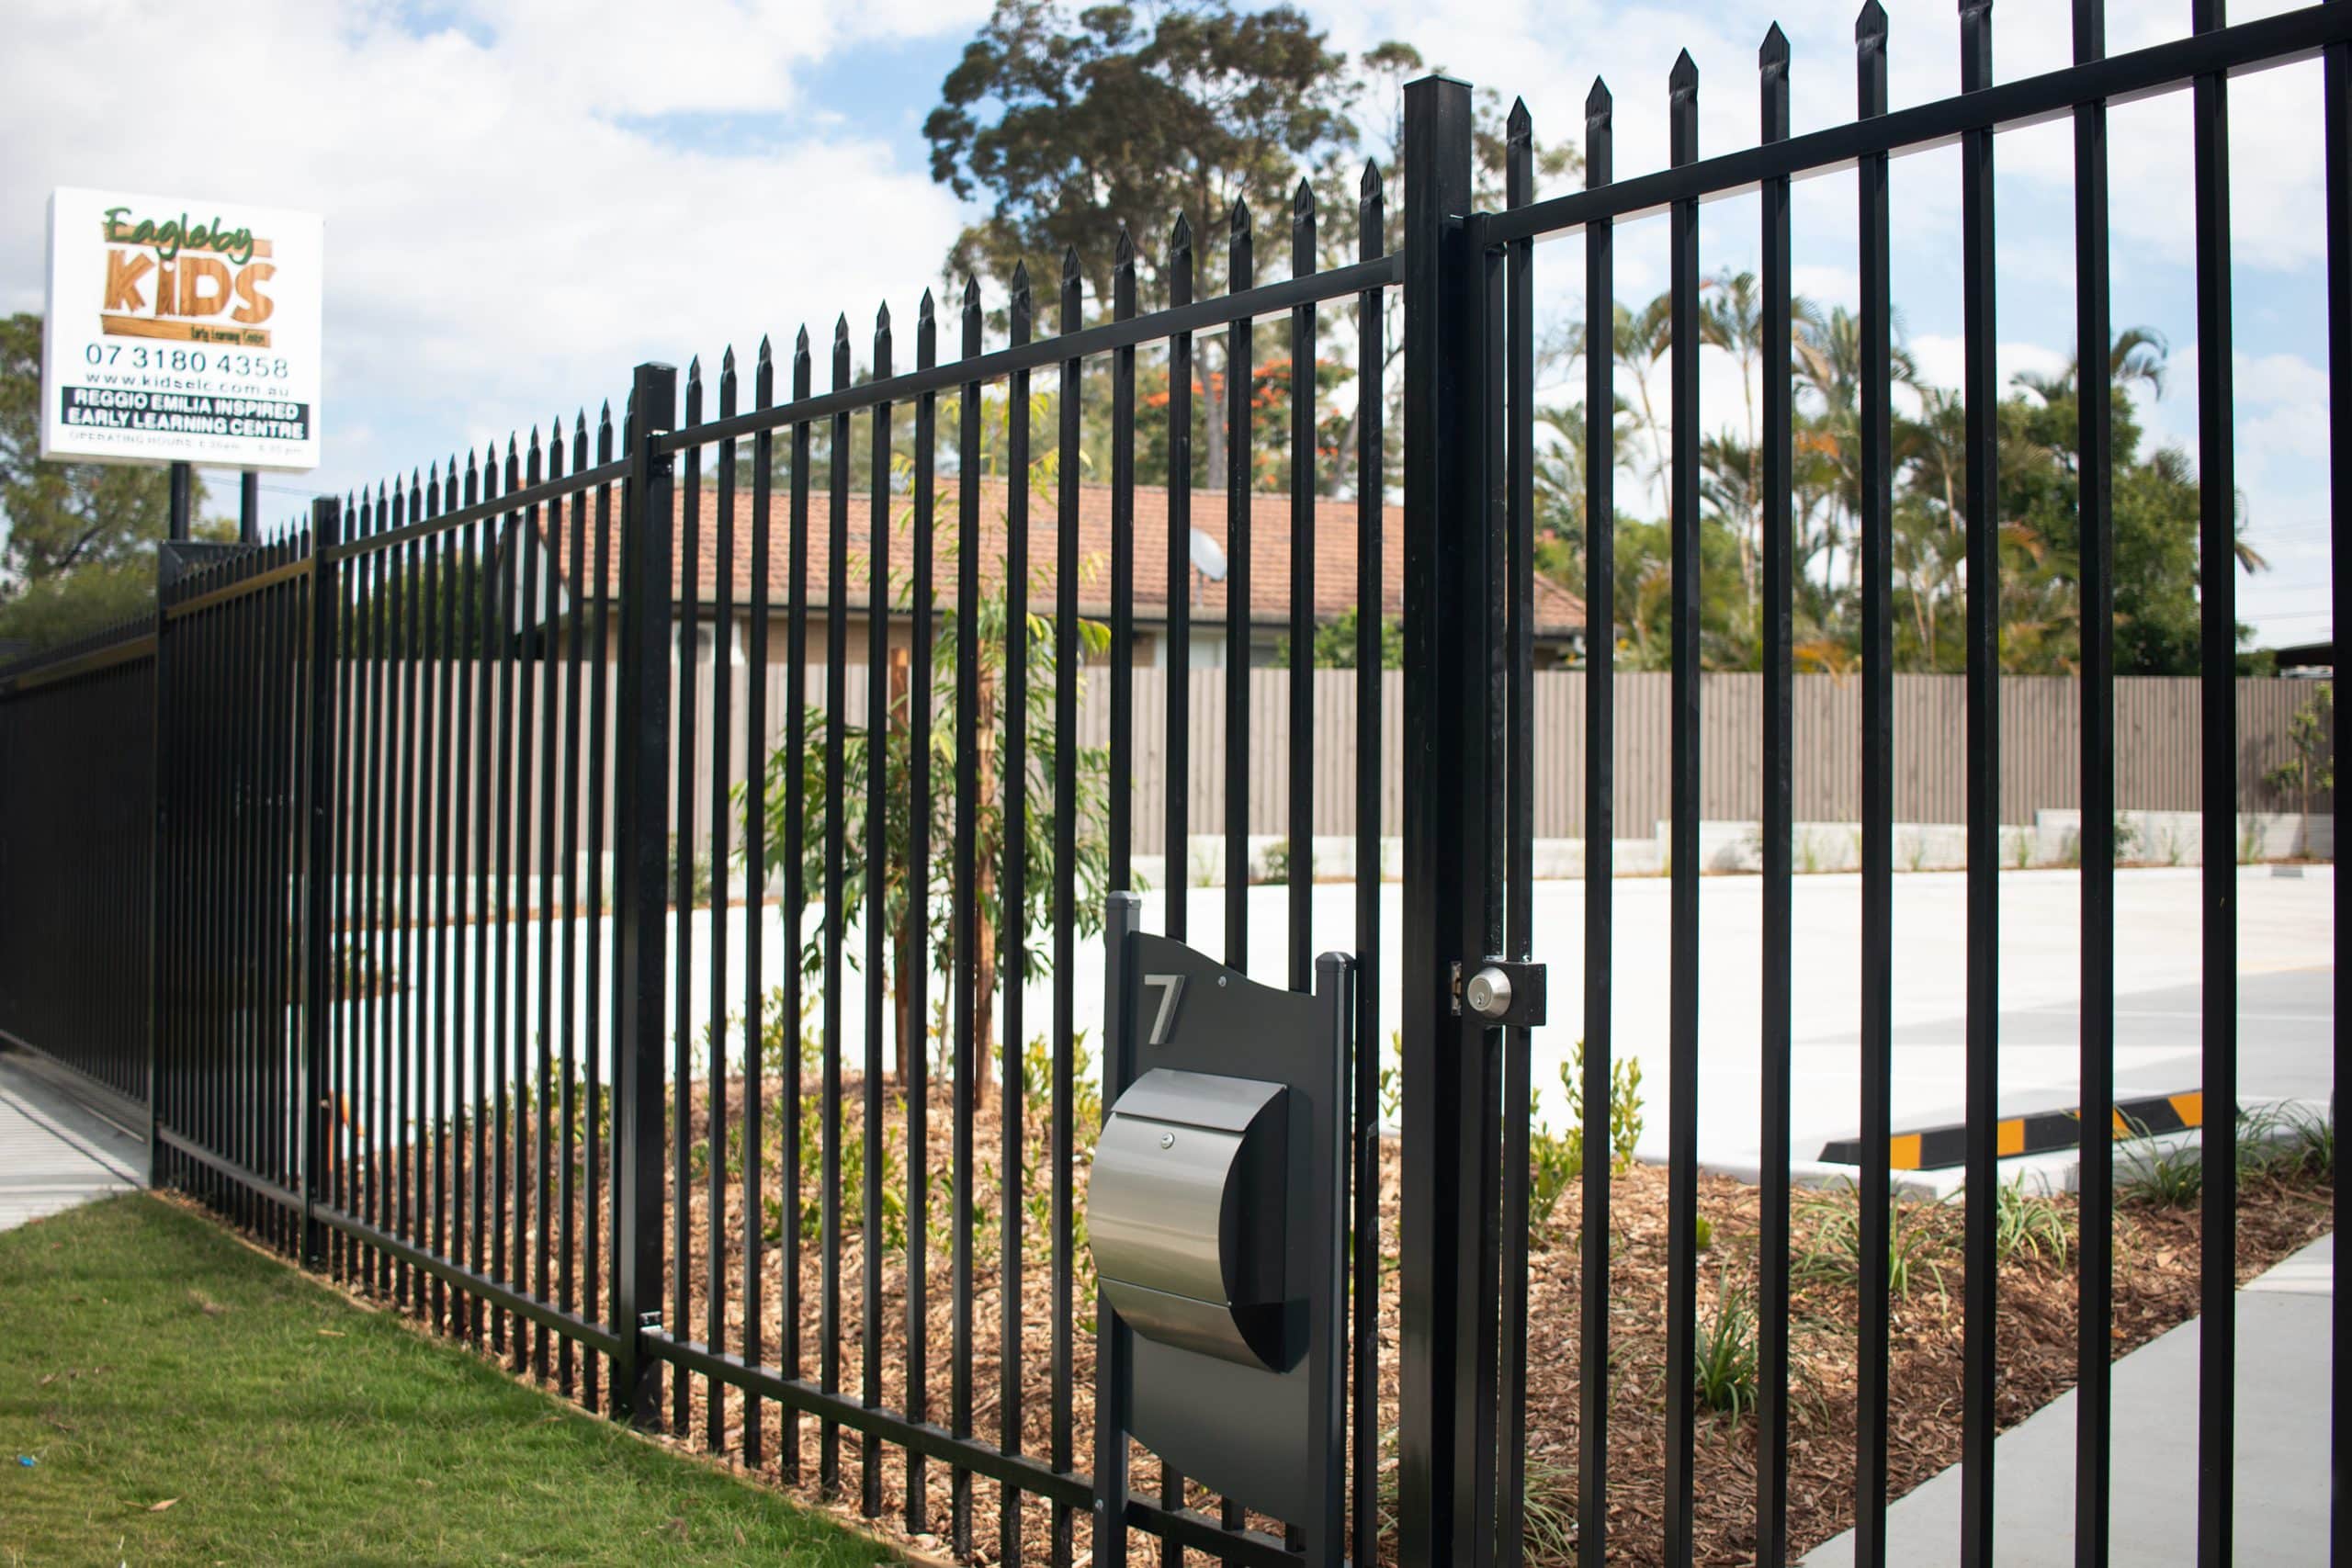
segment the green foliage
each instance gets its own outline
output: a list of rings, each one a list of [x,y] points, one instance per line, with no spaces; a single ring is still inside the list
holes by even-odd
[[[1803,1238],[1792,1261],[1792,1277],[1801,1280],[1823,1280],[1852,1287],[1860,1286],[1866,1255],[1862,1243],[1860,1190],[1852,1181],[1845,1181],[1798,1204]],[[1885,1268],[1892,1300],[1905,1300],[1923,1279],[1932,1279],[1940,1292],[1942,1272],[1932,1258],[1933,1241],[1917,1204],[1905,1201],[1899,1193],[1890,1193]]]
[[[37,649],[56,646],[153,609],[156,568],[153,546],[166,536],[169,513],[169,476],[162,467],[42,461],[38,455],[41,402],[41,318],[32,313],[0,316],[0,640],[28,642]],[[198,537],[234,537],[234,528],[198,525]],[[200,476],[195,481],[193,507],[200,518],[205,494]]]
[[[1075,247],[1098,299],[1110,298],[1112,263],[1123,222],[1159,222],[1182,212],[1206,231],[1242,199],[1271,227],[1285,212],[1297,169],[1354,144],[1346,62],[1300,12],[1284,6],[1251,13],[1223,0],[1197,0],[1142,11],[1120,4],[1090,7],[1074,15],[1050,0],[1001,0],[942,85],[940,102],[924,122],[934,178],[987,214],[956,238],[947,269],[1006,281],[1024,259],[1034,277],[1057,277],[1064,250]],[[1138,245],[1139,270],[1156,277],[1159,244]]]
[[[1644,1126],[1641,1066],[1637,1058],[1626,1057],[1611,1061],[1610,1075],[1609,1133],[1611,1173],[1621,1175],[1633,1164],[1634,1148]],[[1566,1135],[1573,1140],[1574,1162],[1580,1174],[1583,1161],[1582,1145],[1585,1105],[1583,1089],[1584,1042],[1578,1039],[1559,1072],[1567,1102]]]
[[[1576,1508],[1578,1493],[1578,1474],[1573,1462],[1564,1462],[1545,1450],[1530,1448],[1523,1456],[1524,1521],[1522,1538],[1527,1562],[1547,1567],[1574,1563],[1577,1541]],[[1400,1469],[1394,1460],[1398,1434],[1392,1426],[1382,1431],[1377,1448],[1385,1458],[1377,1466],[1375,1535],[1382,1540],[1393,1540],[1398,1529]]]
[[[1566,1111],[1559,1130],[1549,1129],[1541,1122],[1541,1091],[1530,1091],[1530,1213],[1532,1224],[1550,1224],[1567,1186],[1583,1175],[1584,1162],[1583,1041],[1578,1041],[1558,1073],[1566,1099]],[[1629,1057],[1611,1063],[1609,1116],[1611,1172],[1621,1174],[1632,1164],[1634,1145],[1643,1127],[1639,1062]]]
[[[1859,645],[1859,520],[1861,498],[1860,394],[1863,336],[1855,315],[1799,300],[1795,331],[1795,648],[1799,668],[1838,673],[1856,668]],[[2167,348],[2160,333],[2130,328],[2116,336],[2111,422],[2116,666],[2124,674],[2194,674],[2198,664],[2198,484],[2189,457],[2177,447],[2147,447],[2132,391],[2162,388]],[[2055,377],[2019,376],[1998,410],[2002,668],[2015,672],[2073,673],[2080,660],[2076,379],[2071,370]],[[1895,660],[1905,670],[1956,671],[1964,665],[1965,405],[1955,392],[1928,384],[1898,344],[1894,378],[1917,393],[1919,413],[1894,419]],[[1701,442],[1701,657],[1709,669],[1756,669],[1760,654],[1761,429],[1752,400],[1744,422]],[[1619,306],[1615,346],[1622,376],[1620,464],[1645,481],[1666,468],[1666,367],[1671,336],[1670,301],[1663,294],[1639,309]],[[1615,521],[1615,626],[1620,662],[1629,669],[1667,669],[1671,540],[1666,524],[1622,514]],[[1537,462],[1537,530],[1544,570],[1573,585],[1584,580],[1584,415],[1581,406],[1539,412],[1548,453]],[[1704,280],[1700,324],[1706,342],[1761,375],[1761,316],[1754,277],[1726,271]],[[2242,540],[2235,558],[2249,572],[2265,564]]]
[[[1260,885],[1288,886],[1294,873],[1292,847],[1288,840],[1281,840],[1271,844],[1261,852],[1258,874],[1254,880]],[[1306,877],[1310,883],[1315,879],[1311,850],[1305,871]]]
[[[1362,624],[1359,607],[1351,604],[1337,615],[1317,625],[1313,640],[1313,667],[1322,669],[1357,669]],[[1400,617],[1381,617],[1377,637],[1381,669],[1400,670],[1403,665],[1403,629]],[[1291,666],[1291,642],[1286,633],[1278,639],[1268,660],[1269,667],[1285,669]]]
[[[2312,699],[2290,718],[2287,735],[2293,757],[2265,773],[2263,781],[2275,791],[2294,795],[2301,814],[2308,819],[2313,792],[2333,789],[2334,739],[2332,682],[2318,682]]]
[[[837,724],[813,704],[805,710],[805,740],[798,751],[779,745],[763,768],[769,877],[785,870],[792,843],[783,830],[797,789],[799,804],[800,889],[805,906],[820,904],[825,894],[830,800],[837,805],[842,845],[841,931],[862,919],[867,899],[869,782],[878,751],[883,773],[883,920],[894,960],[920,920],[935,971],[948,975],[956,958],[955,899],[969,898],[983,928],[978,963],[981,1050],[977,1067],[985,1082],[992,1002],[1010,913],[1001,892],[1008,853],[1016,849],[1027,869],[1021,952],[1009,955],[1014,983],[1039,978],[1051,968],[1056,827],[1068,820],[1075,829],[1073,921],[1080,941],[1099,933],[1108,886],[1109,750],[1066,741],[1056,723],[1057,684],[1063,677],[1055,620],[1034,611],[1014,625],[1009,597],[998,581],[970,606],[924,606],[936,622],[929,761],[933,787],[920,805],[912,800],[911,694],[890,694],[879,747],[869,728],[845,714]],[[967,615],[977,649],[975,851],[980,873],[973,888],[953,887],[961,646]],[[1024,719],[1029,761],[1024,811],[1010,824],[1005,802],[1011,775],[1004,739],[1008,657],[1016,645],[1026,650]],[[1084,664],[1108,654],[1109,628],[1083,618],[1071,629],[1079,665],[1066,673],[1082,691]],[[820,973],[826,935],[822,919],[810,923],[800,960],[804,975]],[[927,847],[929,883],[919,894],[910,887],[911,847],[919,832]],[[915,615],[911,571],[892,572],[892,600],[903,615]],[[1032,484],[1050,494],[1058,456],[1050,450],[1031,466]],[[1067,742],[1075,788],[1072,799],[1057,801],[1053,786]],[[945,553],[937,581],[953,583],[959,540],[943,529]],[[829,752],[838,746],[842,784],[837,794],[827,789]],[[1052,604],[1050,580],[1033,578],[1031,604]],[[939,492],[940,516],[956,515],[952,481]],[[900,508],[891,526],[910,527],[911,505]],[[844,945],[845,963],[861,962],[854,943]],[[748,796],[738,789],[737,810],[748,810]]]
[[[1547,1130],[1540,1122],[1540,1091],[1530,1090],[1530,1220],[1533,1225],[1550,1224],[1567,1186],[1581,1174],[1581,1132],[1567,1136]]]
[[[1693,1353],[1694,1393],[1702,1406],[1736,1418],[1755,1407],[1758,1395],[1758,1314],[1747,1292],[1735,1290],[1728,1277],[1718,1277],[1718,1299],[1713,1315],[1700,1325]]]
[[[378,955],[369,945],[361,941],[345,940],[335,942],[330,957],[330,980],[336,1001],[390,994],[401,987],[397,966]]]
[[[2074,1242],[2074,1223],[2070,1212],[2048,1195],[2029,1193],[2023,1174],[1996,1188],[1996,1254],[2002,1263],[2027,1261],[2062,1266],[2070,1255]]]
[[[2125,1201],[2163,1207],[2187,1207],[2197,1203],[2202,1190],[2201,1151],[2198,1145],[2186,1144],[2165,1145],[2151,1140],[2125,1147],[2116,1171],[2117,1191]],[[2136,1136],[2146,1139],[2145,1128],[2139,1128]]]

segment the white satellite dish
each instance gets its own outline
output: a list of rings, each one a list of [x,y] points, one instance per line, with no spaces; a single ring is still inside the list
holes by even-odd
[[[1227,558],[1220,546],[1198,527],[1190,529],[1190,560],[1193,567],[1208,581],[1223,581],[1227,572]]]

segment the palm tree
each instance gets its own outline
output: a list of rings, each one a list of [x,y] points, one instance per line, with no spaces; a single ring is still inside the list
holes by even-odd
[[[1713,475],[1713,488],[1720,498],[1738,494],[1741,503],[1736,511],[1718,502],[1719,509],[1733,525],[1738,548],[1744,597],[1751,611],[1757,597],[1757,561],[1762,514],[1761,446],[1757,423],[1756,393],[1758,366],[1762,355],[1763,314],[1760,292],[1754,273],[1725,271],[1708,278],[1702,287],[1699,325],[1702,343],[1728,354],[1739,367],[1745,420],[1743,443],[1739,449],[1747,472],[1736,478],[1718,472]],[[1716,441],[1702,444],[1702,463],[1708,464],[1710,446],[1717,461],[1732,455],[1728,445]]]
[[[1652,388],[1659,363],[1672,348],[1672,294],[1661,293],[1636,313],[1621,302],[1614,306],[1614,351],[1618,364],[1632,372],[1635,383],[1638,428],[1648,435],[1651,455],[1644,477],[1653,481],[1665,472],[1668,464],[1666,423],[1659,416]]]

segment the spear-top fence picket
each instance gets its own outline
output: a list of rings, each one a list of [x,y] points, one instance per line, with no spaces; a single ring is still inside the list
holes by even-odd
[[[1191,899],[1151,906],[1169,934],[1250,964],[1250,831],[1266,818],[1245,739],[1278,690],[1286,750],[1279,819],[1290,843],[1325,826],[1313,790],[1319,705],[1351,707],[1354,890],[1346,931],[1317,931],[1303,874],[1283,894],[1283,976],[1309,987],[1318,936],[1362,965],[1362,1039],[1402,1038],[1401,1229],[1381,1235],[1377,1057],[1354,1064],[1348,1500],[1354,1561],[1512,1562],[1522,1551],[1531,1042],[1451,1005],[1449,975],[1490,954],[1526,959],[1539,791],[1532,643],[1532,283],[1539,240],[1580,230],[1586,253],[1589,516],[1614,517],[1611,234],[1662,213],[1670,232],[1673,883],[1666,1562],[1690,1562],[1702,692],[1698,640],[1700,202],[1759,194],[1767,364],[1789,362],[1792,180],[1849,170],[1857,179],[1861,332],[1862,1255],[1883,1258],[1888,1228],[1892,738],[1889,158],[1957,141],[1963,184],[1969,664],[1960,760],[1970,840],[1963,1549],[1989,1560],[1996,1278],[1996,901],[2001,762],[1992,176],[1996,131],[2068,118],[2075,130],[2085,664],[2079,690],[2084,1105],[2112,1101],[2115,684],[2109,630],[2107,107],[2162,91],[2193,96],[2205,737],[2234,737],[2228,83],[2239,73],[2323,57],[2335,534],[2352,491],[2352,5],[2225,25],[2220,0],[2194,0],[2188,38],[2110,58],[2100,5],[2075,0],[2075,63],[1996,84],[1989,3],[1962,4],[1959,96],[1890,111],[1887,19],[1870,3],[1856,29],[1856,117],[1792,135],[1790,51],[1776,27],[1760,51],[1758,145],[1702,160],[1696,70],[1685,54],[1668,82],[1671,166],[1621,181],[1611,162],[1613,100],[1597,83],[1586,106],[1586,188],[1537,201],[1523,108],[1504,128],[1509,190],[1500,210],[1476,209],[1465,85],[1435,77],[1407,89],[1401,251],[1385,250],[1383,183],[1368,167],[1353,259],[1320,265],[1325,219],[1300,187],[1285,276],[1260,282],[1251,213],[1225,223],[1224,294],[1200,297],[1192,230],[1180,217],[1165,240],[1166,305],[1139,310],[1134,245],[1090,321],[1075,255],[1042,303],[1019,274],[993,347],[976,288],[955,303],[951,357],[927,295],[913,324],[911,367],[886,310],[854,376],[850,323],[746,366],[636,368],[616,421],[609,407],[313,507],[310,518],[252,548],[168,552],[153,617],[0,673],[0,1028],[152,1128],[153,1173],[302,1261],[551,1383],[568,1395],[828,1490],[965,1555],[1069,1562],[1092,1550],[1089,1288],[1079,1186],[1091,1127],[1077,987],[1096,889],[1133,886],[1135,862],[1185,865],[1194,834],[1222,837],[1221,923],[1188,931]],[[1227,414],[1251,429],[1249,373],[1261,334],[1311,363],[1333,321],[1360,377],[1356,447],[1325,465],[1355,502],[1357,668],[1349,677],[1223,666],[1222,784],[1211,814],[1160,787],[1138,835],[1137,770],[1193,776],[1192,617],[1184,522],[1223,509],[1235,604],[1251,603],[1253,453],[1230,446],[1223,494],[1194,492],[1194,349],[1218,333]],[[1764,942],[1760,1416],[1755,1428],[1756,1561],[1787,1561],[1793,733],[1791,389],[1764,377],[1765,660],[1739,700],[1760,703]],[[1613,828],[1620,811],[1612,638],[1590,638],[1577,750],[1584,915],[1587,1147],[1606,1146]],[[1113,500],[1108,646],[1131,648],[1138,574],[1166,574],[1168,671],[1148,734],[1130,659],[1088,665],[1074,529],[1058,535],[1056,572],[1032,584],[1029,536],[1075,513],[1083,439],[1107,412]],[[2233,1126],[2211,1119],[2204,1151],[2199,1560],[2228,1560],[2233,1399]],[[2082,1170],[2077,1560],[2107,1561],[2113,1179],[2108,1149],[2085,1147]],[[1646,1554],[1608,1534],[1610,1190],[1604,1167],[1581,1185],[1577,1555]],[[1161,1559],[1281,1563],[1281,1523],[1133,1476],[1119,1529],[1156,1538]],[[1400,727],[1385,722],[1380,657],[1385,305],[1400,289],[1406,647]],[[1889,1362],[1887,1279],[1864,1269],[1859,1324],[1859,1559],[1883,1562]],[[2232,857],[2203,871],[2204,1092],[2234,1099]],[[1139,365],[1166,377],[1166,559],[1134,547]],[[848,604],[905,602],[912,629],[904,692],[871,679],[851,702]],[[709,549],[722,582],[782,563],[782,601],[716,606],[707,673],[679,655],[686,596]],[[1295,649],[1313,641],[1317,464],[1291,461],[1287,624]],[[2233,842],[2242,791],[2233,743],[2199,746],[2205,842]],[[1401,756],[1401,922],[1383,915],[1379,840],[1384,746]],[[850,537],[854,491],[911,538],[905,577]],[[1107,686],[1104,756],[1075,745],[1084,678]],[[1589,605],[1613,604],[1611,530],[1592,528]],[[1286,453],[1316,451],[1315,407],[1290,400]],[[1379,1016],[1383,955],[1401,952],[1402,1016]],[[867,615],[865,669],[886,666],[887,617]],[[984,519],[981,475],[1001,462],[1003,516]],[[1376,1335],[1392,1247],[1394,1343]],[[1050,998],[1034,1020],[1021,978],[1034,965]]]

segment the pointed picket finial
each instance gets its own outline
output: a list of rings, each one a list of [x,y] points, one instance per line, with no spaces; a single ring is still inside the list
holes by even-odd
[[[926,287],[919,301],[918,313],[918,326],[932,323],[935,318],[935,306],[932,289]]]
[[[1011,280],[1011,293],[1017,298],[1025,298],[1030,292],[1030,281],[1024,258],[1016,261],[1016,265]]]
[[[799,357],[807,357],[810,350],[810,341],[807,327],[804,322],[798,329],[796,340],[796,355]]]
[[[1078,250],[1074,244],[1067,245],[1062,260],[1061,279],[1066,288],[1080,277],[1080,266]]]
[[[1193,237],[1187,215],[1181,211],[1176,215],[1170,230],[1170,246],[1171,254],[1188,254],[1193,249]]]
[[[1678,58],[1669,73],[1669,86],[1674,92],[1682,93],[1694,91],[1698,85],[1698,68],[1688,50],[1679,52]]]
[[[539,427],[536,423],[530,428],[527,450],[535,457],[539,451],[541,446]]]
[[[698,386],[702,379],[702,369],[698,353],[690,361],[687,377],[687,384],[689,389]]]
[[[435,460],[428,467],[427,482],[434,487],[438,488],[440,472],[438,461]]]
[[[1238,196],[1228,212],[1228,229],[1230,233],[1237,237],[1248,235],[1251,231],[1251,220],[1246,199]]]
[[[736,374],[737,366],[735,351],[730,344],[725,347],[722,356],[721,368],[722,378],[731,377]]]
[[[1515,98],[1506,122],[1507,140],[1515,141],[1532,141],[1532,116],[1522,97]]]
[[[1770,27],[1759,50],[1759,64],[1767,67],[1786,65],[1790,60],[1790,48],[1787,39],[1779,23],[1775,20]]]
[[[837,347],[845,348],[850,341],[845,312],[838,313],[834,339]]]
[[[1888,34],[1888,16],[1880,0],[1865,0],[1856,22],[1855,36],[1857,43],[1883,42]]]
[[[891,318],[888,304],[886,300],[878,306],[876,320],[876,330],[877,333],[887,333],[891,328]]]
[[[1313,189],[1308,180],[1303,175],[1294,188],[1293,213],[1294,222],[1313,218],[1317,211],[1317,199]]]
[[[1136,247],[1130,231],[1124,222],[1119,229],[1114,250],[1114,267],[1120,269],[1130,269],[1136,265]]]
[[[1586,107],[1588,119],[1610,118],[1613,109],[1613,96],[1603,77],[1597,76],[1589,93]]]
[[[763,333],[760,342],[756,364],[762,367],[771,367],[773,361],[772,348],[769,334]]]
[[[1360,181],[1359,192],[1361,203],[1368,204],[1379,198],[1383,192],[1383,175],[1375,158],[1367,158]]]
[[[600,413],[600,428],[609,428],[612,423],[612,413],[608,398],[602,404]]]
[[[976,276],[967,273],[962,297],[962,309],[967,312],[977,312],[980,306],[980,298]]]
[[[510,432],[507,455],[510,462],[514,461],[517,455],[517,443],[514,434]]]

